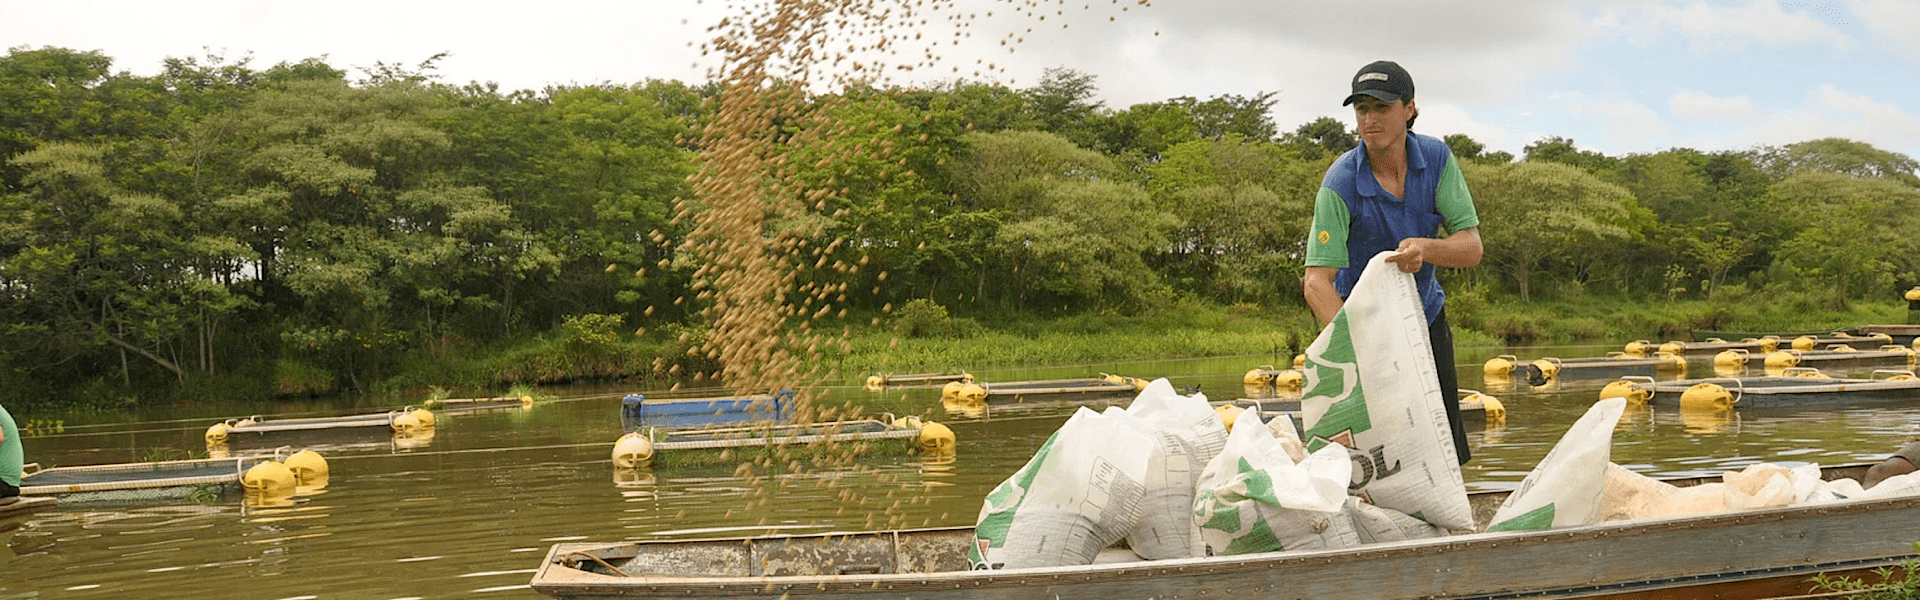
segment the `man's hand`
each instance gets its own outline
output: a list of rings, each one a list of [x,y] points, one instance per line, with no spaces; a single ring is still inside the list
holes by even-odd
[[[1424,242],[1432,241],[1424,238],[1408,238],[1401,241],[1398,246],[1396,254],[1388,256],[1385,260],[1396,264],[1403,273],[1414,273],[1419,271],[1425,262]]]

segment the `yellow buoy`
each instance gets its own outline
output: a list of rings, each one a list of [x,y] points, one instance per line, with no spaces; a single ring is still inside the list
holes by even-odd
[[[1736,404],[1737,399],[1732,392],[1717,384],[1711,383],[1700,383],[1689,388],[1682,393],[1680,401],[1683,408],[1696,411],[1703,410],[1724,410],[1732,408]]]
[[[975,376],[968,372],[963,371],[960,377],[962,382],[970,383],[975,381]]]
[[[942,386],[942,400],[949,400],[957,399],[961,390],[969,384],[958,381],[950,381]]]
[[[1650,341],[1646,340],[1635,340],[1625,345],[1623,349],[1626,356],[1638,358],[1646,356],[1653,347]]]
[[[1879,341],[1882,344],[1892,344],[1894,341],[1891,335],[1883,332],[1877,332],[1866,336]]]
[[[1677,354],[1683,354],[1686,349],[1686,343],[1679,341],[1670,341],[1660,345],[1657,351],[1661,353]]]
[[[1687,369],[1688,365],[1686,359],[1681,355],[1669,353],[1661,353],[1656,357],[1661,361],[1656,365],[1656,369],[1660,371],[1670,371],[1684,373]]]
[[[1302,388],[1304,384],[1304,375],[1301,371],[1289,369],[1280,372],[1275,375],[1274,385],[1278,388],[1292,391],[1296,391]]]
[[[426,428],[430,428],[436,426],[436,419],[433,413],[425,409],[416,409],[408,413],[412,416],[419,422],[421,427]]]
[[[1503,422],[1506,416],[1506,411],[1503,404],[1496,398],[1482,394],[1476,394],[1483,407],[1483,414],[1489,423],[1496,423]]]
[[[1227,430],[1231,432],[1233,426],[1238,417],[1244,410],[1242,407],[1234,405],[1223,405],[1215,408],[1215,413],[1221,420]]]
[[[1607,384],[1600,394],[1600,399],[1615,398],[1624,398],[1631,404],[1645,404],[1651,398],[1651,390],[1640,386],[1631,381],[1625,380],[1617,380]]]
[[[1136,392],[1144,391],[1150,383],[1150,381],[1144,378],[1134,378],[1130,377],[1126,379],[1133,387]]]
[[[1502,355],[1489,359],[1483,366],[1483,372],[1487,378],[1506,377],[1510,377],[1515,367],[1512,355]]]
[[[1767,369],[1774,370],[1784,369],[1797,366],[1800,361],[1800,356],[1797,352],[1781,350],[1769,353],[1765,358],[1764,364]]]
[[[943,456],[954,454],[957,440],[955,434],[950,428],[937,422],[928,421],[921,424],[917,445],[919,451],[923,453]]]
[[[1538,359],[1530,363],[1533,368],[1537,370],[1543,379],[1552,379],[1557,378],[1559,372],[1560,366],[1558,361],[1542,358],[1544,359]]]
[[[1251,369],[1243,375],[1243,384],[1249,386],[1259,386],[1268,384],[1273,381],[1273,377],[1270,372],[1271,366],[1264,365],[1261,367]]]
[[[1293,369],[1305,369],[1306,358],[1305,354],[1297,354],[1293,360]]]
[[[1716,368],[1725,367],[1743,367],[1749,359],[1748,353],[1738,350],[1725,350],[1715,355],[1714,362]]]
[[[230,428],[223,422],[214,424],[207,429],[205,433],[205,441],[209,444],[217,444],[224,443],[228,438]]]
[[[650,464],[651,460],[654,456],[655,450],[650,439],[638,432],[629,432],[617,440],[612,452],[612,462],[617,468],[630,469]]]
[[[530,395],[523,395],[518,398],[523,407],[531,407],[535,402],[535,398]]]
[[[978,384],[969,383],[963,385],[962,389],[958,392],[956,399],[961,401],[970,403],[985,402],[987,397],[987,392],[984,387]]]
[[[291,494],[296,487],[297,479],[293,471],[283,464],[275,461],[264,461],[248,469],[242,476],[242,485],[248,492],[264,495],[278,495]]]
[[[1102,375],[1102,379],[1109,384],[1122,385],[1127,383],[1126,377],[1120,375],[1103,373]]]
[[[415,433],[423,428],[418,418],[410,413],[404,413],[392,418],[390,422],[390,426],[395,432],[408,435]]]
[[[1916,287],[1909,290],[1904,293],[1904,298],[1911,302],[1916,301],[1920,301],[1920,287]]]
[[[1817,343],[1816,338],[1808,335],[1804,335],[1795,338],[1791,344],[1791,348],[1802,351],[1810,351],[1814,349]]]
[[[1750,338],[1746,341],[1758,343],[1760,353],[1770,353],[1778,350],[1780,340],[1775,336],[1768,335],[1757,339]]]
[[[297,480],[301,482],[313,482],[329,477],[329,466],[321,454],[309,449],[305,449],[291,455],[284,461],[284,465],[293,472]]]
[[[1845,344],[1833,344],[1828,346],[1828,350],[1834,352],[1856,352],[1859,350],[1853,346]]]
[[[869,390],[878,390],[884,388],[885,384],[885,379],[878,375],[872,375],[865,379],[865,388]]]

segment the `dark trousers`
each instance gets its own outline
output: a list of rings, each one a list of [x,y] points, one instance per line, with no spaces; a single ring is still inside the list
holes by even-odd
[[[20,491],[19,488],[4,481],[0,481],[0,498],[5,498],[18,496]]]
[[[1458,401],[1458,373],[1454,363],[1453,337],[1443,308],[1429,327],[1429,335],[1443,403],[1445,407],[1459,461],[1464,466],[1470,459],[1470,451]]]

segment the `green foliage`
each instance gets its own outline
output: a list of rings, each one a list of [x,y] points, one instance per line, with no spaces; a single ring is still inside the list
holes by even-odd
[[[929,337],[945,333],[948,327],[949,316],[946,308],[929,299],[914,299],[893,312],[893,330],[905,337]]]
[[[715,356],[690,351],[705,336],[702,290],[724,266],[693,264],[679,210],[699,207],[688,186],[719,87],[666,81],[504,90],[490,84],[444,85],[434,73],[438,55],[414,64],[379,63],[352,76],[318,57],[264,67],[218,55],[165,59],[157,76],[131,76],[99,52],[14,48],[0,62],[0,358],[0,403],[113,409],[138,404],[439,386],[466,389],[587,379],[686,381],[719,368]],[[1055,68],[1032,89],[957,80],[916,88],[860,87],[799,97],[810,104],[768,134],[793,135],[811,118],[833,123],[827,138],[789,145],[785,173],[826,195],[778,200],[807,208],[770,226],[818,266],[795,274],[794,287],[866,316],[900,305],[894,321],[856,330],[856,358],[908,331],[882,361],[920,356],[939,369],[970,359],[1025,362],[1230,352],[1277,343],[1260,336],[1305,332],[1297,285],[1311,197],[1330,160],[1359,144],[1345,121],[1324,117],[1283,131],[1269,117],[1276,93],[1183,97],[1107,110],[1091,75]],[[1735,152],[1666,151],[1610,158],[1552,136],[1527,147],[1523,164],[1457,133],[1448,136],[1479,206],[1488,266],[1446,274],[1461,341],[1537,340],[1674,333],[1703,326],[1762,327],[1904,319],[1888,299],[1920,280],[1914,159],[1849,140],[1827,139]],[[1247,334],[1216,335],[1233,318]]]
[[[1897,566],[1873,569],[1875,583],[1851,576],[1830,576],[1824,573],[1816,575],[1808,580],[1814,587],[1814,592],[1859,592],[1845,596],[1851,600],[1911,600],[1920,599],[1920,577],[1914,577],[1916,570],[1920,570],[1920,560],[1908,560]],[[1914,543],[1915,550],[1920,553],[1920,543]]]

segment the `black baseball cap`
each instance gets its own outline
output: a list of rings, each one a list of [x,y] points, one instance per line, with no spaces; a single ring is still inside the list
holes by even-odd
[[[1388,103],[1414,97],[1414,84],[1412,78],[1401,66],[1391,61],[1377,61],[1364,66],[1352,79],[1351,93],[1341,105],[1351,105],[1363,95],[1372,97]]]

